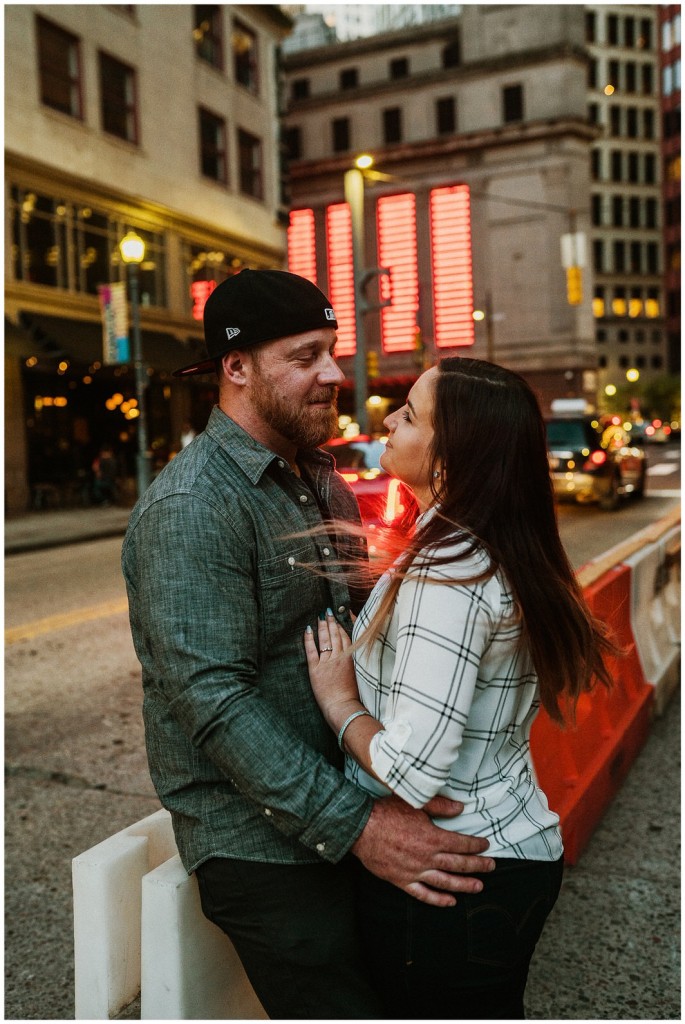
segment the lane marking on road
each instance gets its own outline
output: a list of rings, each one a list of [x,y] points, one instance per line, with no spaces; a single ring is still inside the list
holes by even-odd
[[[657,490],[650,487],[647,492],[649,497],[664,498],[681,497],[681,489],[671,489]]]
[[[678,467],[676,466],[663,463],[647,468],[647,474],[650,476],[663,476],[672,474],[677,472]]]
[[[26,639],[31,639],[44,634],[56,631],[86,622],[127,611],[129,602],[124,598],[95,605],[48,617],[14,627],[5,630],[5,644],[10,645]]]

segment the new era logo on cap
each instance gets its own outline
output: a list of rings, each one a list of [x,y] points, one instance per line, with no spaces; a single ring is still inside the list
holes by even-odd
[[[241,333],[240,328],[226,328],[226,332],[228,340],[232,339]]]
[[[324,310],[325,316],[328,321],[335,321],[336,317],[335,313],[333,309],[329,307]]]

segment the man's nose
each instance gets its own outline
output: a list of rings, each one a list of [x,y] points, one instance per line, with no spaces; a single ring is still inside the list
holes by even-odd
[[[345,375],[333,357],[328,355],[325,360],[323,365],[319,371],[318,376],[319,383],[340,386],[345,379]]]

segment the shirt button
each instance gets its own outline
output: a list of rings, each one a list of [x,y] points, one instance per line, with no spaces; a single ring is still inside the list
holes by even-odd
[[[272,812],[269,808],[265,808],[264,811],[265,816],[270,817],[268,816],[272,816]]]
[[[323,548],[323,554],[327,556],[330,554],[330,550],[328,547],[324,547],[326,548]]]
[[[295,564],[295,558],[292,556],[290,556],[287,561],[288,561],[288,564],[292,566],[293,565]]]
[[[326,846],[327,845],[323,842],[316,844],[316,851],[322,854],[325,850]]]
[[[278,465],[281,469],[285,468],[285,464],[284,461],[280,460],[278,460]]]
[[[344,605],[342,605],[338,607],[338,612],[342,614],[343,613],[346,611],[346,606]]]
[[[301,503],[307,503],[308,499],[307,495],[303,494],[301,495],[300,495],[299,499]]]

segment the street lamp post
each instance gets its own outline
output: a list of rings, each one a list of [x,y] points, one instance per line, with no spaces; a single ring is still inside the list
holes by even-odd
[[[122,240],[119,246],[122,259],[128,267],[129,288],[132,318],[132,338],[136,391],[139,413],[137,420],[137,495],[139,499],[150,484],[150,463],[148,451],[148,439],[145,395],[148,382],[146,369],[143,362],[140,323],[138,268],[144,259],[145,251],[145,242],[131,229]]]
[[[350,208],[355,306],[355,321],[356,349],[354,362],[355,380],[355,416],[361,434],[368,433],[367,389],[366,341],[364,331],[364,312],[362,306],[362,292],[365,262],[364,251],[364,176],[360,167],[353,167],[344,173],[344,197]]]

